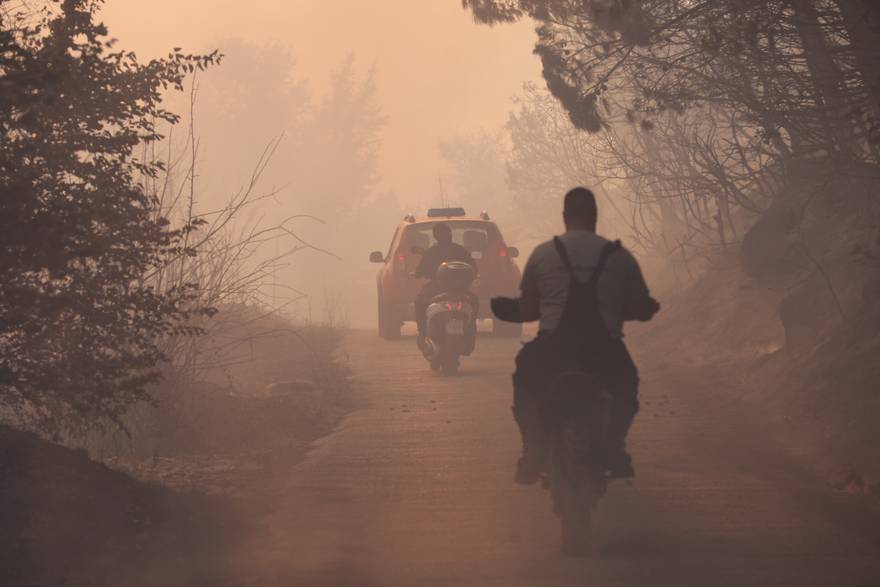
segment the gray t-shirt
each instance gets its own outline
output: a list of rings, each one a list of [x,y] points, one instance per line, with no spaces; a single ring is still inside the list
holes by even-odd
[[[609,256],[597,285],[600,310],[609,333],[614,337],[623,338],[623,322],[627,314],[626,309],[637,305],[650,295],[637,261],[626,249],[620,249]],[[553,331],[557,327],[567,300],[570,283],[569,274],[551,239],[535,248],[524,269],[521,288],[524,295],[537,295],[539,300],[540,331]],[[578,281],[587,281],[593,273],[603,248],[609,241],[593,232],[574,230],[565,232],[560,237],[567,250]]]

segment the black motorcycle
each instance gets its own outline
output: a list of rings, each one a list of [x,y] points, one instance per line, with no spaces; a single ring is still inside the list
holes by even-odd
[[[455,375],[459,369],[459,356],[469,356],[475,348],[476,334],[477,298],[470,290],[475,278],[474,270],[471,265],[461,262],[446,262],[439,267],[435,278],[442,289],[441,293],[432,298],[426,312],[426,330],[422,350],[423,355],[429,362],[432,369],[446,375]]]
[[[592,514],[597,508],[599,499],[605,494],[607,486],[606,470],[603,462],[604,446],[611,417],[612,397],[606,390],[601,378],[586,371],[570,370],[558,376],[545,400],[544,413],[552,433],[549,444],[550,452],[545,486],[551,491],[554,507],[554,511],[561,520],[563,551],[572,556],[590,555],[592,543]]]

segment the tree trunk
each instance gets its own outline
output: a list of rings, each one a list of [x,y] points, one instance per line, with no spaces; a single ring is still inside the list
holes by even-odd
[[[837,5],[849,38],[849,48],[855,58],[858,67],[870,102],[869,106],[873,118],[874,134],[880,134],[880,9],[875,0],[835,0]]]
[[[836,160],[846,159],[851,153],[854,133],[850,124],[846,121],[847,105],[842,89],[842,76],[829,51],[816,8],[813,0],[790,0],[794,11],[794,24],[802,43],[805,59],[816,94],[816,101],[820,110],[819,116],[827,137],[829,155]]]

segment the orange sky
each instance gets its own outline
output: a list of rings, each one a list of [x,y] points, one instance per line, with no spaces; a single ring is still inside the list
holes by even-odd
[[[379,98],[388,118],[380,159],[381,187],[394,190],[405,201],[426,201],[436,196],[440,164],[436,147],[438,140],[456,133],[503,124],[510,109],[510,99],[525,81],[540,80],[540,62],[531,53],[535,34],[529,22],[492,28],[476,25],[457,0],[202,0],[107,0],[102,17],[123,48],[134,50],[144,59],[164,53],[175,45],[194,52],[208,48],[212,40],[236,36],[253,41],[280,41],[289,46],[297,58],[299,74],[320,90],[330,72],[348,52],[354,52],[362,68],[376,63]]]

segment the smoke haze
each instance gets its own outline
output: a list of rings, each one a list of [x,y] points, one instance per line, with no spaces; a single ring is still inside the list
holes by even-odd
[[[528,21],[494,28],[480,27],[458,3],[423,0],[380,0],[368,2],[327,2],[320,0],[266,0],[246,3],[231,0],[178,2],[173,0],[138,3],[116,1],[108,2],[103,13],[106,22],[122,46],[135,51],[143,58],[164,55],[171,46],[182,46],[187,52],[213,48],[220,39],[237,38],[259,44],[276,42],[289,49],[295,61],[298,75],[307,80],[319,91],[330,82],[331,73],[348,54],[353,54],[363,69],[375,65],[377,98],[388,120],[382,138],[378,169],[382,188],[396,192],[404,203],[425,205],[438,195],[437,178],[441,164],[437,148],[438,141],[452,133],[503,124],[508,116],[510,99],[527,81],[540,79],[540,62],[532,53],[534,29]]]
[[[320,217],[326,224],[299,222],[294,228],[299,236],[341,258],[330,260],[312,250],[293,256],[273,279],[303,296],[292,306],[295,314],[335,319],[363,327],[374,322],[373,278],[376,268],[365,262],[368,251],[386,248],[402,210],[420,211],[439,202],[441,180],[451,199],[461,200],[450,165],[441,155],[440,144],[451,137],[503,126],[509,115],[512,98],[526,82],[540,80],[540,62],[531,52],[534,32],[531,21],[491,28],[479,26],[457,2],[383,0],[376,2],[327,2],[315,0],[243,2],[179,2],[160,0],[151,4],[109,1],[101,13],[115,39],[142,59],[162,56],[173,46],[190,53],[218,49],[225,55],[224,63],[201,76],[195,108],[199,146],[198,198],[202,210],[221,204],[248,179],[262,149],[282,131],[285,136],[255,191],[275,195],[247,217],[250,221],[307,213]],[[366,139],[350,146],[356,162],[339,155],[340,146],[324,140],[346,125],[328,129],[328,121],[348,116],[333,103],[334,82],[346,67],[345,82],[364,93],[370,112],[361,112]],[[169,101],[175,111],[186,113],[186,95]],[[291,297],[280,294],[277,305],[291,304]],[[298,124],[315,112],[311,126]],[[264,254],[284,249],[282,243]],[[352,281],[359,293],[352,296]]]
[[[0,586],[353,585],[880,585],[880,394],[880,0],[140,0],[0,0]],[[449,216],[455,247],[418,216],[439,205],[487,212],[497,227]],[[594,191],[598,219],[585,193],[562,227],[562,199],[576,185]],[[566,229],[564,252],[548,247],[526,262],[535,245]]]

